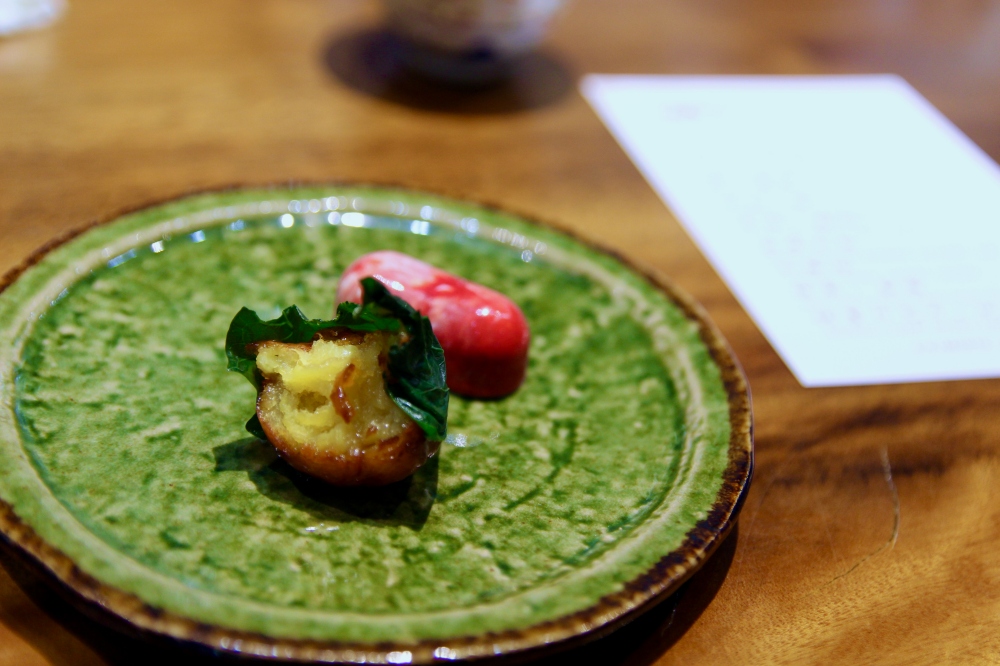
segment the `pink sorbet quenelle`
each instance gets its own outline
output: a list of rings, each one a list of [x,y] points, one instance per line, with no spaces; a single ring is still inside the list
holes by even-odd
[[[527,321],[519,307],[506,296],[479,284],[463,279],[403,253],[385,250],[364,255],[353,262],[342,274],[337,291],[337,302],[362,302],[361,278],[373,277],[429,319],[434,332],[444,351],[449,389],[460,395],[477,398],[499,398],[514,392],[521,384],[525,376],[530,335]]]

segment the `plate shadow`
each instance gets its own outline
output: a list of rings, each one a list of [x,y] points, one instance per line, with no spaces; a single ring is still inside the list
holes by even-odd
[[[368,29],[333,36],[326,44],[322,54],[322,61],[329,74],[357,92],[403,106],[434,112],[472,115],[509,114],[541,108],[558,102],[575,88],[574,77],[565,65],[553,56],[540,51],[531,52],[511,62],[508,76],[490,85],[458,86],[441,83],[410,71],[404,64],[401,46],[396,38],[382,30]]]

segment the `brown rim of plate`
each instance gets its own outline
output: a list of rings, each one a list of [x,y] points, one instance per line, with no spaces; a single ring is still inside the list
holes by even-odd
[[[753,427],[750,389],[743,372],[722,335],[709,318],[705,309],[668,279],[609,248],[581,236],[572,230],[497,206],[393,184],[297,181],[284,184],[243,185],[195,190],[125,209],[72,230],[44,244],[0,279],[0,293],[47,254],[94,227],[107,224],[127,214],[197,195],[254,189],[286,190],[301,187],[370,187],[399,190],[470,203],[553,230],[617,260],[665,294],[699,327],[699,332],[720,372],[728,397],[731,430],[727,466],[723,474],[723,482],[707,517],[690,530],[682,544],[618,592],[604,597],[587,609],[523,629],[448,639],[434,639],[411,643],[350,643],[278,638],[198,622],[150,605],[134,595],[105,584],[79,569],[72,559],[43,540],[15,514],[11,506],[0,498],[0,536],[32,564],[40,565],[43,577],[82,612],[119,630],[150,638],[165,638],[233,655],[288,661],[340,663],[389,663],[390,653],[409,653],[405,663],[422,664],[441,661],[433,652],[446,647],[449,661],[516,656],[530,658],[579,645],[606,635],[663,601],[693,574],[722,543],[734,525],[749,488],[753,472]]]

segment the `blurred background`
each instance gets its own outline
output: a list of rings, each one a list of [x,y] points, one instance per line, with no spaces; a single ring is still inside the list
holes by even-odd
[[[481,90],[459,92],[403,76],[380,44],[385,8],[373,0],[176,0],[154,4],[101,0],[76,0],[55,26],[0,38],[0,165],[3,268],[52,236],[51,228],[65,228],[112,211],[193,190],[237,183],[344,180],[389,182],[492,201],[551,218],[569,217],[593,230],[623,206],[656,222],[669,214],[627,165],[625,157],[578,94],[575,81],[584,73],[819,73],[892,72],[902,75],[994,158],[1000,157],[1000,3],[981,0],[621,0],[574,0],[556,15],[538,52],[518,64],[507,83]]]
[[[753,386],[757,427],[757,476],[738,530],[687,587],[640,621],[565,659],[636,664],[727,661],[895,663],[986,662],[1000,654],[996,622],[1000,587],[994,540],[1000,525],[996,486],[1000,383],[993,381],[805,391],[800,387],[667,209],[641,177],[576,89],[586,73],[713,74],[784,74],[893,73],[901,75],[993,158],[1000,161],[1000,0],[575,0],[537,5],[540,43],[524,53],[513,36],[508,59],[479,43],[452,66],[403,31],[388,32],[387,7],[373,0],[71,0],[51,26],[0,36],[0,275],[54,237],[114,213],[197,190],[243,185],[342,181],[393,184],[488,202],[571,228],[669,276],[706,306],[741,360]],[[82,617],[7,553],[0,562],[0,662],[22,664],[175,663],[191,654],[123,637]],[[883,461],[892,458],[895,482],[886,484]],[[901,519],[906,538],[893,537]]]

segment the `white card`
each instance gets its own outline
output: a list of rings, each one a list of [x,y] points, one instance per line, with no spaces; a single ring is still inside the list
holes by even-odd
[[[901,78],[893,76],[786,77],[703,77],[591,75],[582,82],[582,92],[660,196],[664,199],[803,386],[832,386],[1000,376],[1000,168]]]

